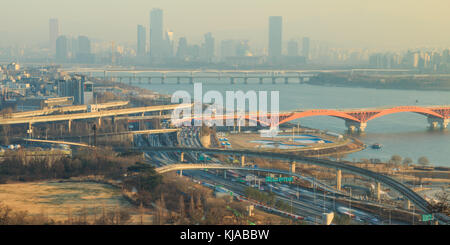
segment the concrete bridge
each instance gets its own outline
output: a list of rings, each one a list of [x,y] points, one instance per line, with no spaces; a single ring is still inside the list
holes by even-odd
[[[77,120],[88,119],[96,118],[98,120],[97,125],[99,128],[101,125],[101,119],[105,117],[112,117],[114,121],[114,117],[122,115],[141,114],[141,116],[145,116],[145,112],[152,112],[159,111],[161,116],[163,111],[169,111],[178,108],[191,107],[191,104],[173,104],[171,105],[164,105],[141,107],[137,107],[121,109],[117,109],[101,111],[80,113],[66,114],[53,115],[39,116],[27,117],[5,118],[0,118],[0,125],[28,124],[28,129],[32,131],[32,124],[37,123],[41,123],[63,121],[68,121],[68,127],[69,133],[71,130],[71,124],[73,120]]]
[[[84,111],[88,111],[88,105],[74,105],[72,106],[67,106],[38,110],[18,112],[13,113],[5,115],[3,115],[3,118],[15,118],[32,117],[36,116],[49,115],[55,113],[78,112]],[[98,109],[106,109],[125,106],[129,104],[129,101],[114,101],[112,102],[111,102],[95,104],[95,108]]]

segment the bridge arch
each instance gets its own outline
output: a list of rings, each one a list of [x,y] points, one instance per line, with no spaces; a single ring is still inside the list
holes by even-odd
[[[279,124],[281,124],[294,120],[301,118],[307,117],[320,116],[327,116],[336,117],[341,119],[348,120],[356,122],[360,122],[361,121],[357,118],[349,114],[342,111],[327,109],[315,109],[313,110],[309,110],[300,112],[296,112],[292,113],[281,120],[280,120]],[[282,115],[279,116],[282,117]]]
[[[387,115],[405,112],[411,112],[423,115],[430,117],[431,116],[438,118],[444,118],[442,115],[430,109],[422,107],[416,106],[397,106],[399,107],[395,107],[381,110],[380,112],[373,115],[364,120],[365,122]]]

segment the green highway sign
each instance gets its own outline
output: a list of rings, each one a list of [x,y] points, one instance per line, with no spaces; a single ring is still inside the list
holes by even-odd
[[[422,217],[422,221],[429,221],[433,220],[433,215],[431,214],[423,214]]]

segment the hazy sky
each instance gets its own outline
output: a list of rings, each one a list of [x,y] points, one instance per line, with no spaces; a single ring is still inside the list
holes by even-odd
[[[186,36],[189,42],[199,42],[205,32],[212,32],[216,39],[233,38],[241,38],[250,40],[252,44],[263,47],[267,44],[268,15],[283,15],[283,40],[308,36],[315,40],[325,40],[345,46],[409,47],[419,45],[429,45],[450,46],[450,33],[449,29],[450,19],[450,0],[125,0],[6,0],[1,2],[0,27],[0,43],[18,42],[23,43],[38,42],[43,43],[48,42],[48,18],[59,18],[61,34],[86,35],[94,39],[113,40],[117,42],[136,42],[136,24],[142,24],[148,28],[149,24],[149,13],[152,8],[162,8],[164,12],[164,27],[174,31],[175,37]]]

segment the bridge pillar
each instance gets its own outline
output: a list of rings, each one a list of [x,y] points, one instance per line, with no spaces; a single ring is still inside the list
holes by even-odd
[[[411,209],[411,204],[410,200],[406,199],[404,202],[404,209],[409,210]]]
[[[165,77],[163,77],[165,76],[161,77],[161,84],[164,84],[165,82]]]
[[[194,80],[192,76],[189,78],[189,83],[192,84],[193,84],[193,80]]]
[[[378,201],[381,199],[381,184],[380,182],[376,182],[376,197]]]
[[[241,162],[241,167],[244,167],[245,165],[245,155],[242,155],[241,157],[241,161],[240,164]]]
[[[184,152],[181,152],[180,157],[180,162],[184,162]]]
[[[265,78],[261,77],[259,79],[259,84],[263,84],[263,79]]]
[[[230,84],[235,84],[234,80],[236,79],[234,77],[230,77]]]
[[[296,169],[296,162],[294,161],[293,160],[290,164],[290,169],[291,173],[295,173]]]
[[[151,83],[152,78],[150,77],[148,77],[148,84],[152,84]]]
[[[336,174],[336,189],[339,191],[341,191],[342,183],[342,171],[339,169],[337,169]]]
[[[272,77],[272,84],[276,84],[276,77]]]
[[[100,116],[97,121],[98,128],[100,128],[102,123],[102,119]]]
[[[180,83],[181,78],[179,77],[177,77],[177,84],[181,84]]]
[[[182,177],[183,175],[183,173],[181,169],[179,171],[179,176]]]
[[[247,84],[248,82],[248,78],[246,76],[244,79],[244,84]]]
[[[450,118],[444,119],[445,118],[428,117],[428,121],[430,125],[430,129],[437,129],[438,127],[438,125],[441,129],[445,129],[447,128],[450,121]]]
[[[289,80],[289,79],[290,78],[286,77],[283,79],[285,80],[285,84],[288,84]]]
[[[365,122],[359,122],[348,120],[346,120],[345,123],[346,127],[347,127],[349,132],[353,132],[357,131],[360,132],[364,132],[367,126],[367,123]]]
[[[71,128],[72,120],[69,119],[68,122],[68,132],[71,133]]]
[[[33,133],[33,129],[32,124],[33,123],[29,122],[28,127],[27,134],[28,132],[29,138],[32,138]]]

